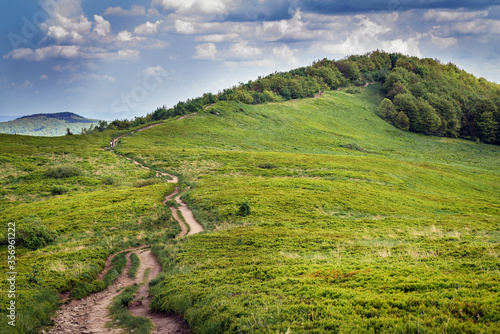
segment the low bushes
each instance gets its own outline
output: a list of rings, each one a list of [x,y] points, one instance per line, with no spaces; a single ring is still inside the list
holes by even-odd
[[[55,185],[50,188],[50,190],[51,194],[55,196],[56,195],[61,195],[67,192],[68,192],[69,189],[63,186],[59,185]]]
[[[161,183],[164,181],[155,177],[154,179],[140,180],[136,182],[133,183],[133,186],[137,188],[139,188],[156,184]]]
[[[78,168],[74,166],[58,166],[60,167],[56,167],[49,169],[46,173],[46,177],[58,179],[72,177],[76,176],[80,176],[82,175],[82,171]]]
[[[25,225],[18,228],[16,236],[16,243],[20,246],[26,247],[31,250],[35,250],[44,247],[53,242],[57,239],[57,232],[50,230],[47,226],[43,225],[41,219],[35,216],[24,218]]]
[[[71,292],[70,297],[76,299],[81,299],[93,293],[99,292],[105,289],[114,282],[123,271],[125,267],[127,262],[126,257],[126,253],[124,252],[115,256],[112,261],[112,266],[108,272],[102,280],[93,280],[92,282],[84,281],[80,281]]]

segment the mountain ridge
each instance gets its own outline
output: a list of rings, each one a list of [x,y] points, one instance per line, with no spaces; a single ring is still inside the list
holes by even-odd
[[[82,128],[98,124],[100,120],[87,118],[71,112],[60,112],[58,113],[41,113],[23,116],[10,121],[0,122],[0,133],[29,135],[34,136],[61,136],[67,134],[67,128],[72,133],[76,134],[81,133]]]

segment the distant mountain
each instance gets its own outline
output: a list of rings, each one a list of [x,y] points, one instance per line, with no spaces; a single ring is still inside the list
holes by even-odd
[[[0,116],[0,122],[5,122],[10,121],[16,119],[16,116]]]
[[[37,114],[21,117],[14,120],[0,123],[0,133],[29,135],[34,136],[61,136],[67,134],[67,128],[69,128],[72,134],[77,134],[81,132],[82,128],[89,128],[92,124],[97,126],[99,120],[86,118],[70,112],[60,112],[62,113],[41,114]]]

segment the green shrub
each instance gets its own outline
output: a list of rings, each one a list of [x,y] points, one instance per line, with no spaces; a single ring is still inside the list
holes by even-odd
[[[160,208],[156,213],[156,214],[150,217],[144,217],[142,220],[142,225],[147,229],[165,229],[165,227],[167,227],[169,222],[173,222],[174,220],[172,214],[170,210],[164,208]]]
[[[58,166],[60,167],[55,167],[50,169],[46,171],[46,176],[50,178],[56,178],[54,179],[73,177],[82,175],[82,171],[78,168],[74,166]]]
[[[51,231],[49,228],[42,224],[41,219],[35,216],[24,218],[25,225],[18,228],[17,233],[17,238],[16,242],[21,246],[25,247],[31,250],[35,250],[44,247],[53,242],[57,239],[57,234],[55,231]]]
[[[238,211],[238,215],[243,216],[247,216],[251,214],[251,209],[250,205],[248,201],[244,201],[240,206]]]
[[[344,90],[346,93],[353,94],[359,94],[362,92],[357,88],[348,88]]]
[[[275,164],[271,163],[262,163],[257,165],[258,168],[267,169],[274,169],[278,167]]]
[[[106,176],[101,179],[101,183],[105,185],[112,185],[116,183],[116,179],[111,176]]]
[[[154,179],[141,180],[133,183],[134,187],[139,188],[156,184],[163,182],[162,180],[158,178],[154,178]]]
[[[59,185],[55,185],[50,188],[50,190],[51,194],[55,196],[56,195],[61,195],[67,192],[68,192],[69,189],[63,186]]]

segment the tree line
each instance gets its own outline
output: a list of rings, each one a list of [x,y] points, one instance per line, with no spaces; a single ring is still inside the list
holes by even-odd
[[[206,93],[199,97],[179,102],[171,108],[163,106],[149,114],[129,120],[116,120],[110,123],[102,121],[97,125],[82,131],[86,133],[111,129],[127,129],[149,123],[201,111],[205,106],[221,101],[236,101],[248,104],[257,104],[312,97],[320,91],[335,90],[342,87],[363,85],[367,82],[382,82],[384,99],[379,107],[380,116],[400,129],[437,136],[458,137],[490,143],[500,144],[500,85],[473,76],[451,63],[443,64],[437,60],[428,58],[422,59],[397,53],[388,53],[379,50],[362,55],[353,55],[337,61],[326,59],[316,61],[310,66],[298,68],[287,72],[278,72],[225,89],[216,94]]]

